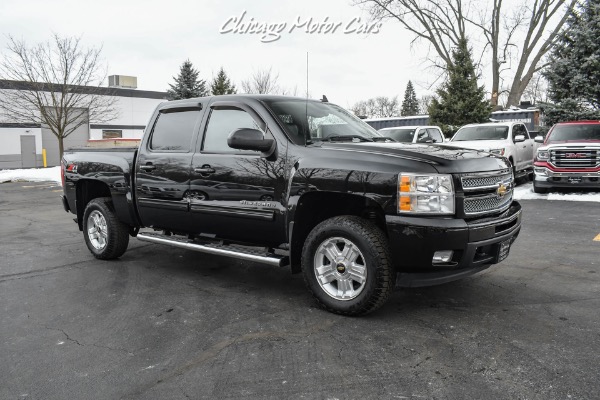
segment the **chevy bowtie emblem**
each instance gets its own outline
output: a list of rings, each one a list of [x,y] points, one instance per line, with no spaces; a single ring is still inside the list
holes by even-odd
[[[499,183],[499,185],[496,191],[497,195],[500,197],[501,197],[505,196],[508,191],[508,187],[503,184],[504,183]]]

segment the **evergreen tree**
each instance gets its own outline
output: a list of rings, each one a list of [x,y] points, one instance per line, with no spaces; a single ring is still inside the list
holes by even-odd
[[[414,88],[410,79],[405,90],[404,99],[401,108],[401,116],[413,116],[419,114],[419,102],[416,95]]]
[[[230,80],[227,76],[223,68],[221,67],[216,77],[212,81],[210,85],[210,90],[213,95],[218,95],[235,94],[237,91],[234,84],[232,84]]]
[[[180,67],[180,71],[178,76],[173,78],[175,82],[174,84],[169,84],[170,88],[167,92],[169,99],[173,100],[184,99],[207,96],[208,92],[206,88],[206,81],[198,78],[199,72],[195,69],[190,61],[186,60]]]
[[[485,98],[485,91],[483,86],[479,87],[473,61],[466,39],[462,39],[452,53],[452,64],[448,68],[448,74],[446,82],[436,91],[438,98],[434,98],[428,109],[431,123],[441,126],[446,136],[464,124],[485,122],[489,119],[491,108],[490,103]]]
[[[544,74],[549,83],[549,98],[553,104],[547,105],[545,109],[545,117],[547,125],[566,120],[600,119],[600,0],[587,0],[571,15],[550,57],[550,65]]]

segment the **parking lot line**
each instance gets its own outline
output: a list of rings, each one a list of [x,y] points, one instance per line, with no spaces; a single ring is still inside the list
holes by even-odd
[[[597,241],[600,242],[600,232],[593,240],[593,241]]]

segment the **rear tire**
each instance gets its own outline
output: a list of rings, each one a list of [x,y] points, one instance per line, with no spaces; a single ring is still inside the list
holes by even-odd
[[[333,313],[352,316],[366,314],[380,308],[387,300],[395,287],[396,272],[393,268],[387,239],[384,233],[371,222],[355,216],[338,216],[326,220],[319,224],[311,231],[304,244],[301,263],[305,283],[320,306]]]
[[[95,198],[88,203],[84,212],[83,219],[83,233],[86,244],[91,253],[97,258],[105,260],[114,259],[120,257],[127,249],[129,241],[129,227],[121,222],[117,217],[110,198]]]

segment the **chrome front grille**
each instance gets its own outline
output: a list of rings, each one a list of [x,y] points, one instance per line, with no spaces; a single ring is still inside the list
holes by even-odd
[[[470,174],[461,176],[462,189],[466,192],[470,192],[494,189],[498,188],[499,184],[510,182],[512,189],[513,178],[512,171],[507,169],[490,173]]]
[[[463,208],[466,216],[476,216],[501,212],[509,208],[513,197],[514,178],[511,170],[507,169],[488,173],[470,174],[462,175],[460,178],[464,194],[464,204]]]
[[[588,168],[600,165],[600,150],[593,148],[566,148],[564,149],[551,149],[549,162],[555,166],[561,168]]]
[[[495,194],[468,198],[466,197],[464,201],[464,210],[466,215],[478,215],[502,211],[508,208],[512,200],[512,190],[510,195],[505,195],[501,197]]]

